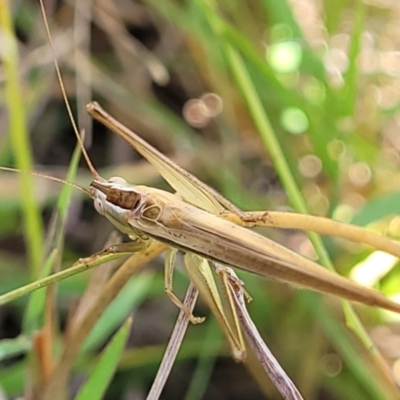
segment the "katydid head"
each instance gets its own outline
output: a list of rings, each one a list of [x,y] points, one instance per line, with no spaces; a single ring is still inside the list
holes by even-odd
[[[132,233],[132,229],[128,223],[128,218],[140,212],[141,208],[145,204],[147,196],[146,193],[127,183],[123,178],[118,177],[114,177],[107,180],[101,179],[96,179],[90,183],[90,195],[94,200],[94,206],[97,212],[108,219],[121,231],[128,234]]]
[[[140,205],[141,195],[137,190],[126,182],[123,178],[117,177],[113,177],[108,180],[100,179],[95,179],[90,185],[90,190],[91,196],[94,200],[95,209],[102,215],[106,215],[107,211],[107,203],[111,204],[122,209],[130,210],[134,210]]]

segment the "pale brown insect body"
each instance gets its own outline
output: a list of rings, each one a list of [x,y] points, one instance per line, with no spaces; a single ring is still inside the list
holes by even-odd
[[[400,305],[388,299],[379,292],[367,288],[327,270],[311,261],[272,241],[258,234],[183,201],[176,195],[157,189],[141,186],[131,186],[119,178],[108,183],[95,180],[91,185],[96,209],[110,220],[118,229],[132,237],[147,241],[147,235],[184,251],[191,251],[212,261],[246,270],[268,278],[272,278],[368,305],[380,307],[400,313]]]

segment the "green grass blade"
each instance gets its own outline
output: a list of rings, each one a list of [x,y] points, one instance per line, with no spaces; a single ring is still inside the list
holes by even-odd
[[[2,48],[8,50],[2,52],[2,58],[4,69],[5,92],[9,115],[9,126],[12,146],[15,156],[17,168],[27,171],[32,170],[32,157],[28,137],[28,131],[24,104],[22,90],[19,80],[19,73],[20,69],[18,55],[17,40],[13,28],[13,24],[8,2],[4,1],[0,3],[0,28],[2,31]],[[28,174],[21,174],[21,191],[25,238],[28,252],[29,263],[32,277],[36,277],[42,262],[43,254],[43,229],[40,211],[34,193],[34,185],[32,177]]]
[[[68,185],[64,185],[61,190],[58,200],[56,210],[55,236],[52,240],[51,251],[44,263],[43,267],[40,271],[40,278],[44,278],[48,276],[54,267],[59,261],[63,248],[63,244],[68,207],[69,206],[73,187]],[[46,291],[38,291],[33,293],[27,307],[24,319],[24,325],[23,330],[25,334],[29,335],[42,326],[43,313],[45,309]],[[75,179],[81,154],[81,150],[78,144],[74,151],[68,170],[66,179],[71,182]]]
[[[3,361],[7,359],[19,356],[24,354],[31,349],[32,342],[25,336],[20,335],[14,339],[4,339],[0,341],[0,361]]]
[[[153,279],[153,274],[146,273],[144,274],[136,275],[126,284],[113,301],[104,312],[91,331],[84,343],[81,351],[88,353],[103,344],[104,337],[109,337],[122,322],[126,319],[128,315],[135,311],[148,295]]]
[[[185,395],[185,400],[195,400],[204,398],[204,396],[216,360],[216,356],[219,352],[223,337],[222,332],[219,328],[214,318],[208,321],[206,330],[203,342],[201,346],[202,349],[200,353],[195,371],[190,383],[190,385]]]
[[[101,355],[99,360],[88,380],[81,389],[75,399],[76,400],[98,400],[102,399],[111,380],[117,368],[118,363],[124,349],[126,341],[128,337],[132,323],[132,318],[128,318],[124,324],[115,335],[105,350]]]
[[[299,41],[303,49],[303,66],[306,72],[310,73],[318,79],[325,82],[325,70],[323,64],[317,56],[313,52],[308,45],[302,31],[293,14],[292,8],[286,0],[277,1],[273,0],[264,0],[261,2],[265,10],[266,17],[272,25],[277,24],[287,25],[291,30],[295,39]]]
[[[346,105],[346,111],[348,115],[352,115],[354,113],[357,100],[357,88],[359,69],[359,59],[358,57],[360,52],[364,25],[365,13],[365,9],[366,7],[363,1],[358,1],[355,11],[354,27],[350,43],[350,47],[348,56],[349,64],[348,69],[344,77],[345,82],[343,90],[343,95],[342,97],[343,101]]]
[[[371,398],[379,399],[380,398],[392,398],[385,390],[383,385],[378,384],[379,380],[371,379],[371,372],[370,367],[360,355],[352,342],[345,333],[342,324],[340,324],[333,318],[325,313],[322,315],[323,307],[318,307],[316,313],[319,321],[325,327],[324,331],[329,334],[331,342],[340,349],[343,356],[347,364],[354,374],[364,386],[371,394]],[[349,308],[347,303],[344,308],[349,320],[353,322],[359,323],[358,317],[353,318],[348,315],[350,313],[354,314],[354,310]],[[371,342],[371,351],[375,351],[374,346]],[[364,330],[364,327],[360,326],[360,329]],[[353,326],[352,329],[356,329]]]
[[[43,325],[43,321],[45,309],[46,291],[40,290],[32,293],[31,297],[26,308],[24,317],[23,326],[23,332],[28,336],[38,329]],[[58,255],[58,252],[55,248],[51,253],[45,262],[41,271],[41,276],[46,277],[50,274],[55,261]]]

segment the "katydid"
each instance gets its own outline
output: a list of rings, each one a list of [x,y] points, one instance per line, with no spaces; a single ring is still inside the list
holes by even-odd
[[[261,226],[263,213],[245,213],[240,211],[226,199],[192,175],[175,164],[106,112],[95,101],[87,104],[87,109],[90,114],[128,142],[137,151],[158,169],[160,173],[177,192],[176,194],[148,187],[131,185],[121,178],[113,178],[109,182],[97,177],[90,185],[90,192],[95,201],[95,207],[98,212],[106,217],[119,229],[137,240],[141,241],[144,249],[151,239],[159,240],[181,250],[195,253],[211,261],[249,271],[268,278],[272,278],[316,291],[338,296],[345,299],[393,311],[400,312],[400,305],[388,299],[380,293],[325,269],[317,264],[278,244],[269,239],[232,222],[232,213],[243,225],[252,223]],[[252,221],[252,215],[256,216]]]

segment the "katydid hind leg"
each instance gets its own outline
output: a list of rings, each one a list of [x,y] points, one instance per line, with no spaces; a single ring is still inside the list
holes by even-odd
[[[380,307],[400,314],[400,304],[397,303],[387,298],[381,293],[373,289],[364,286],[342,276],[333,271],[329,270],[285,247],[280,245],[265,237],[262,241],[258,240],[258,252],[262,252],[262,258],[255,269],[254,264],[251,268],[243,260],[240,264],[234,264],[239,268],[245,269],[268,278],[272,278],[298,286],[320,292],[337,296],[341,298],[371,306]],[[262,226],[271,226],[268,220],[268,212],[248,212],[246,218],[242,218],[236,214],[228,213],[224,214],[223,218],[243,227]],[[266,221],[264,225],[263,219]]]
[[[362,243],[369,246],[400,258],[400,241],[381,235],[363,227],[337,221],[329,218],[291,212],[271,211],[249,211],[242,214],[227,212],[221,214],[221,217],[236,224],[247,228],[260,227],[267,227],[283,229],[293,229],[318,233],[318,234],[336,237],[358,243]]]

